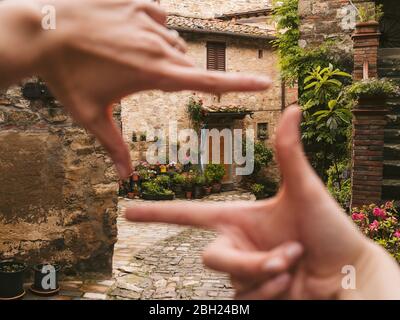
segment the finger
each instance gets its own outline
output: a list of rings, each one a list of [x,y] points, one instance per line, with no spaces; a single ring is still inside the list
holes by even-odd
[[[286,272],[290,269],[297,263],[303,252],[303,246],[296,242],[288,242],[268,252],[258,251],[246,251],[235,248],[232,242],[226,238],[220,238],[208,247],[204,253],[203,258],[205,265],[214,270],[230,274],[234,278],[242,280],[245,282],[257,280],[264,280],[276,275],[276,274]]]
[[[160,25],[165,25],[167,18],[167,14],[159,5],[152,2],[146,1],[141,1],[135,5],[135,9],[137,10],[141,10],[144,12]]]
[[[147,17],[147,20],[145,17],[146,25],[146,29],[149,31],[159,35],[161,37],[172,47],[178,50],[184,54],[187,50],[187,45],[185,41],[180,37],[178,32],[175,30],[170,30],[163,26],[155,22],[149,17]]]
[[[96,136],[96,137],[109,154],[114,163],[118,173],[121,179],[125,179],[130,176],[133,171],[130,155],[127,147],[123,139],[119,130],[113,120],[112,115],[112,108],[110,107],[103,113],[91,119],[84,120],[83,123],[90,132]]]
[[[313,178],[315,174],[308,161],[304,153],[300,137],[301,109],[297,106],[292,106],[285,111],[276,132],[276,140],[275,144],[276,146],[277,160],[283,177],[283,181],[286,186],[294,190],[298,191],[299,185],[306,179]]]
[[[180,203],[173,203],[137,204],[132,207],[126,209],[125,214],[126,219],[138,222],[158,222],[209,228],[214,228],[221,224],[230,224],[234,222],[237,223],[241,218],[242,212],[251,208],[257,204],[244,202],[234,202],[222,204],[194,204],[196,203],[188,204],[185,201]]]
[[[240,300],[265,300],[278,299],[283,293],[289,289],[291,282],[291,277],[289,273],[284,273],[269,281],[262,285],[258,288],[252,291],[244,293],[240,293],[236,295],[235,299]]]
[[[170,80],[173,80],[166,83],[165,88],[160,88],[167,91],[190,90],[194,90],[206,92],[219,93],[234,91],[259,91],[268,89],[272,83],[269,77],[245,75],[237,73],[230,73],[202,70],[203,69],[176,66],[172,66],[170,70],[167,70]]]

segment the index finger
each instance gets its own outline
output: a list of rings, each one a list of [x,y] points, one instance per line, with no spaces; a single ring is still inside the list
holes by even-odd
[[[200,69],[193,67],[185,67],[174,65],[168,72],[169,77],[173,79],[170,84],[174,86],[171,90],[196,90],[206,92],[221,93],[233,91],[262,91],[270,88],[272,84],[272,81],[269,77],[257,75],[250,75],[238,73],[230,73],[218,71],[211,71]]]
[[[214,229],[221,224],[232,224],[236,222],[244,209],[247,209],[255,204],[252,203],[245,202],[217,203],[209,203],[205,204],[180,202],[178,203],[164,203],[138,204],[126,209],[125,216],[127,220],[139,222],[157,222],[208,228]]]

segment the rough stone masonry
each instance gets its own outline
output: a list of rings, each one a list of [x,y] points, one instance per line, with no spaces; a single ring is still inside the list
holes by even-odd
[[[118,184],[111,160],[107,157],[94,138],[72,122],[60,105],[54,101],[30,101],[22,98],[21,87],[15,86],[0,94],[0,260],[14,258],[30,264],[46,262],[56,262],[64,266],[64,272],[68,274],[95,273],[99,275],[111,274],[113,247],[116,240],[117,194]]]

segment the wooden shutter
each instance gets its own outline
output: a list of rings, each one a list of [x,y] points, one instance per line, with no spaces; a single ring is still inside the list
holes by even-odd
[[[225,43],[217,42],[208,42],[207,45],[207,69],[210,70],[226,71],[226,45]]]

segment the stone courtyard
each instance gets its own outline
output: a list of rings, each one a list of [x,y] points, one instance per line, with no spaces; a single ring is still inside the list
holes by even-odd
[[[84,279],[80,281],[62,281],[59,295],[48,298],[33,296],[27,288],[27,294],[24,299],[48,299],[67,300],[86,299],[90,300],[127,299],[152,299],[156,300],[177,299],[191,300],[202,299],[233,299],[234,292],[229,279],[226,275],[214,272],[204,267],[202,263],[202,250],[215,239],[216,235],[213,231],[177,226],[158,224],[144,224],[127,222],[124,217],[124,209],[134,202],[144,200],[131,200],[119,198],[118,231],[118,241],[115,246],[113,262],[113,278],[106,280],[100,280]],[[233,201],[242,200],[255,201],[254,196],[247,192],[239,190],[212,195],[199,201]]]

